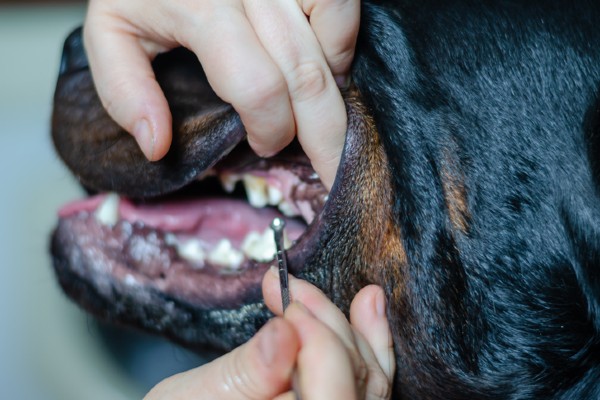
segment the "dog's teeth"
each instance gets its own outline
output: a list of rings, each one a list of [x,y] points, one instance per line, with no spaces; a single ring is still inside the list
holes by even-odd
[[[264,262],[273,260],[276,249],[272,230],[268,229],[261,234],[254,231],[249,233],[244,240],[241,247],[242,251],[246,254],[246,256],[255,260]]]
[[[167,245],[174,246],[178,245],[179,242],[176,235],[172,233],[166,233],[164,237],[165,242]]]
[[[268,186],[268,204],[271,205],[275,206],[279,204],[282,200],[283,199],[283,195],[281,191],[277,188],[272,186]]]
[[[119,202],[120,200],[118,195],[114,193],[108,193],[102,203],[99,206],[94,213],[95,219],[101,224],[108,226],[114,226],[118,222],[119,218]]]
[[[289,202],[284,200],[285,201],[280,202],[278,206],[278,208],[285,216],[290,217],[294,217],[299,215],[299,213],[297,209],[293,204]]]
[[[260,248],[261,236],[259,232],[252,231],[245,237],[243,243],[242,241],[241,249],[247,257],[260,261],[260,255],[261,257],[259,246]]]
[[[223,174],[219,176],[220,181],[223,188],[227,193],[231,193],[234,191],[236,183],[240,180],[240,176],[233,174]]]
[[[233,248],[231,243],[228,239],[223,239],[218,242],[216,246],[208,255],[208,259],[211,263],[230,268],[231,269],[238,269],[241,265],[244,259],[244,254],[241,252]]]
[[[203,267],[206,258],[206,254],[200,243],[197,239],[190,239],[184,242],[176,244],[177,252],[179,256],[191,262],[198,267]]]
[[[266,180],[263,178],[247,174],[243,176],[243,181],[245,189],[247,194],[248,200],[251,205],[256,208],[260,208],[265,207],[268,203],[268,197],[267,190],[268,186]]]

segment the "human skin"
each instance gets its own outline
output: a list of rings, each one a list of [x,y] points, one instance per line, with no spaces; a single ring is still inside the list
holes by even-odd
[[[326,187],[331,188],[341,155],[347,123],[345,107],[337,84],[346,86],[359,27],[360,13],[360,0],[194,0],[157,0],[150,5],[145,0],[91,0],[84,28],[84,41],[92,73],[100,99],[112,118],[135,137],[146,157],[152,161],[161,159],[168,151],[172,137],[170,112],[165,98],[155,79],[150,62],[157,54],[179,46],[192,50],[198,57],[215,92],[238,112],[247,131],[249,144],[261,156],[273,155],[297,137]]]
[[[267,306],[276,314],[250,341],[211,363],[169,378],[159,384],[146,396],[145,400],[221,399],[226,400],[271,399],[284,400],[296,398],[292,388],[293,375],[297,373],[294,388],[306,400],[316,400],[337,398],[378,400],[390,398],[392,381],[395,369],[393,346],[385,312],[385,298],[380,287],[373,285],[363,288],[356,296],[351,306],[349,322],[341,312],[319,289],[305,281],[290,276],[290,290],[294,301],[282,315],[277,271],[272,269],[263,280],[263,292]]]

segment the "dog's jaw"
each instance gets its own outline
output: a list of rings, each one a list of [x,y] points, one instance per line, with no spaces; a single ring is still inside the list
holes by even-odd
[[[166,336],[191,347],[209,345],[230,349],[251,337],[270,316],[262,301],[260,282],[270,262],[249,262],[241,273],[222,275],[192,268],[173,255],[173,246],[168,243],[166,232],[130,222],[108,226],[101,224],[89,210],[62,217],[51,241],[56,273],[65,291],[78,302],[93,313],[109,320],[134,325]],[[174,116],[174,142],[167,158],[157,163],[147,162],[131,137],[119,128],[102,109],[84,62],[76,57],[76,63],[64,61],[75,68],[63,68],[55,96],[53,135],[59,153],[87,188],[102,191],[109,190],[136,197],[164,195],[194,181],[243,140],[244,132],[237,115],[212,95],[199,66],[184,52],[178,50],[157,60],[157,76],[170,102]],[[291,272],[316,284],[344,310],[348,310],[351,299],[358,289],[368,283],[381,283],[382,273],[396,263],[401,246],[391,218],[391,191],[388,164],[372,120],[361,103],[356,88],[345,94],[349,124],[346,143],[336,181],[323,208],[288,254]],[[134,260],[128,248],[133,239],[145,249],[145,259]],[[67,42],[66,48],[78,45],[76,32]],[[87,99],[82,103],[74,100],[74,92]],[[188,85],[177,85],[182,78]],[[373,217],[379,224],[371,223]]]

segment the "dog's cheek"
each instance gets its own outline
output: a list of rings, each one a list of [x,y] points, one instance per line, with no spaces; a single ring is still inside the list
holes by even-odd
[[[351,105],[351,109],[360,116],[355,119],[359,124],[349,126],[349,132],[351,136],[346,145],[345,154],[338,176],[344,184],[343,193],[339,196],[341,203],[337,208],[339,212],[335,219],[340,222],[337,231],[338,238],[335,242],[343,244],[342,248],[335,249],[339,259],[330,261],[339,268],[332,277],[333,285],[339,291],[332,295],[344,308],[348,307],[356,292],[368,284],[377,284],[384,288],[389,304],[394,302],[403,293],[405,270],[407,261],[401,230],[393,214],[394,194],[389,163],[373,118],[361,101],[359,93],[346,99]]]

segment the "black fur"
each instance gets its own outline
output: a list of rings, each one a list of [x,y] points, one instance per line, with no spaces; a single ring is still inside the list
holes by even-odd
[[[393,325],[399,328],[396,347],[398,357],[397,398],[414,399],[600,399],[600,203],[599,199],[600,101],[600,2],[592,1],[372,1],[363,5],[362,28],[352,76],[375,120],[391,165],[395,195],[394,209],[408,256],[408,277],[402,307],[392,311]],[[443,195],[442,172],[449,163],[464,185],[468,210],[466,230],[456,229],[449,220]]]
[[[385,286],[398,366],[393,392],[396,399],[600,399],[600,1],[534,0],[430,0],[420,1],[364,0],[353,77],[357,89],[346,94],[350,123],[344,156],[331,196],[304,249],[288,255],[299,276],[320,286],[342,310],[347,310],[355,291],[369,282]],[[237,117],[198,77],[198,66],[160,56],[154,64],[175,116],[184,122],[205,102],[219,114],[208,128],[181,128],[168,157],[156,164],[147,163],[134,141],[105,114],[94,91],[77,35],[68,40],[55,100],[53,131],[58,151],[82,182],[97,190],[114,190],[134,196],[161,194],[194,179],[221,151],[244,136]],[[112,275],[87,254],[101,254],[103,240],[77,240],[90,232],[69,221],[61,222],[54,237],[53,248],[57,273],[65,290],[96,314],[166,335],[191,346],[201,343],[233,347],[250,337],[269,316],[256,289],[239,308],[205,309],[174,294],[163,294],[151,285],[132,289]],[[370,131],[372,115],[389,163],[392,191],[379,142]],[[127,268],[127,259],[114,250],[106,259],[113,267]],[[392,222],[386,209],[390,191],[393,203]],[[83,244],[93,243],[98,252],[82,252]],[[400,245],[382,251],[384,238]],[[208,158],[206,147],[215,148]],[[381,165],[368,165],[375,158]]]

